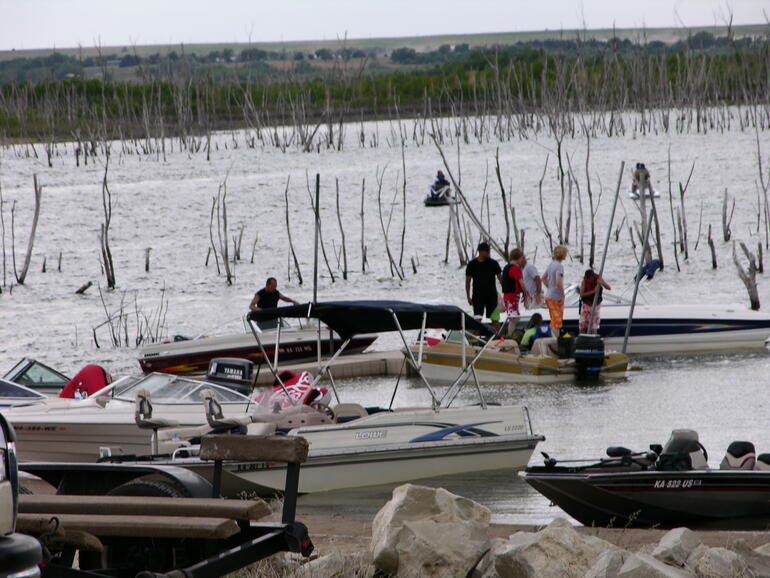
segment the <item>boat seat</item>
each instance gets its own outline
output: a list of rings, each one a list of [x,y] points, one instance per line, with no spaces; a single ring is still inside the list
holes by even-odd
[[[753,470],[755,465],[756,459],[755,447],[753,443],[745,441],[733,441],[729,446],[723,459],[720,465],[720,470]]]
[[[545,357],[558,358],[558,355],[549,347],[553,344],[556,344],[556,338],[548,338],[544,337],[536,340],[532,345],[530,351],[530,355],[538,357]]]
[[[224,417],[221,405],[216,398],[214,392],[210,389],[205,389],[202,393],[204,400],[204,405],[207,421],[210,427],[214,429],[233,428],[233,427],[246,426],[253,421],[251,416],[246,415],[234,417]]]
[[[754,470],[759,471],[770,471],[770,453],[764,453],[757,456],[756,461],[754,466]]]
[[[664,447],[657,461],[656,468],[661,471],[674,471],[705,470],[709,469],[707,452],[704,447],[700,444],[697,432],[687,429],[672,430],[671,436]]]
[[[142,429],[149,429],[156,430],[162,428],[175,427],[179,425],[177,421],[169,419],[154,417],[150,393],[146,389],[142,389],[137,392],[135,400],[135,421],[138,427]]]
[[[358,419],[362,417],[366,417],[368,413],[364,407],[359,404],[353,403],[339,403],[332,409],[336,423],[342,423]]]
[[[154,417],[150,393],[145,389],[141,389],[136,393],[135,404],[135,423],[141,429],[151,429],[153,433],[151,440],[152,453],[157,455],[159,452],[158,429],[176,427],[180,424],[176,420]]]

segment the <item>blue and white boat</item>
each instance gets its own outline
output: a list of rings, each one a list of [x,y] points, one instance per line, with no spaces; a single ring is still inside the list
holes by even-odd
[[[653,305],[637,303],[632,320],[627,350],[629,354],[693,353],[763,348],[770,335],[770,316],[767,312],[753,311],[741,305],[677,304],[666,303]],[[620,350],[623,344],[631,303],[605,292],[601,312],[600,334],[604,339],[607,348]],[[564,327],[575,335],[578,330],[579,308],[579,294],[576,286],[571,286],[566,290]],[[544,310],[541,315],[547,319],[549,314]]]

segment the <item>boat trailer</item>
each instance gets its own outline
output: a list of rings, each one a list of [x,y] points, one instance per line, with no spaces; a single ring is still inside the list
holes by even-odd
[[[222,434],[202,436],[200,458],[214,463],[212,482],[184,469],[171,466],[104,464],[20,464],[20,470],[41,478],[56,488],[56,494],[20,494],[17,531],[37,537],[44,549],[43,577],[87,577],[198,578],[223,576],[281,551],[297,552],[306,557],[314,550],[305,525],[295,520],[300,464],[307,460],[308,442],[302,437],[237,435]],[[288,464],[281,523],[267,523],[258,521],[272,513],[270,507],[261,499],[223,499],[219,497],[219,475],[224,461],[277,461]]]

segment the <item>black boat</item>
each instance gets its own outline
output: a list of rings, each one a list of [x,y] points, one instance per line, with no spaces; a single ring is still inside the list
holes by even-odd
[[[652,445],[650,451],[634,452],[622,447],[607,448],[607,457],[595,462],[577,461],[558,461],[545,454],[544,466],[530,467],[520,474],[525,481],[575,519],[587,526],[666,528],[685,526],[692,528],[738,530],[767,530],[770,525],[770,454],[756,455],[753,443],[738,441],[731,443],[718,469],[709,469],[707,453],[693,430],[674,430],[666,446]]]

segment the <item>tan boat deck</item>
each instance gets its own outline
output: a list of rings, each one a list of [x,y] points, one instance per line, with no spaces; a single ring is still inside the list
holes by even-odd
[[[394,351],[378,351],[341,356],[331,365],[333,378],[347,378],[373,376],[386,376],[397,375],[401,372],[405,357],[399,349]],[[317,362],[312,362],[283,364],[279,366],[280,370],[289,370],[295,372],[308,371],[316,375],[318,368]],[[268,385],[273,383],[274,378],[268,368],[262,366],[256,384]],[[411,369],[408,364],[403,370],[411,375]]]

